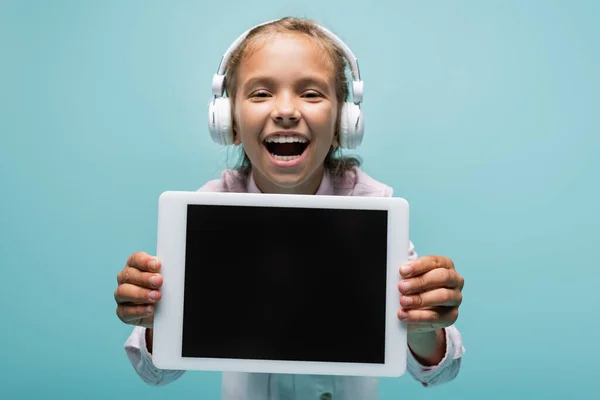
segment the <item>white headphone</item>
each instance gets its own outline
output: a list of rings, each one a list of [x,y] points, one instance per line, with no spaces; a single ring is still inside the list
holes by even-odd
[[[318,26],[322,32],[339,46],[350,66],[353,78],[352,87],[352,101],[345,102],[342,108],[340,119],[339,143],[342,148],[355,149],[361,144],[364,133],[364,122],[363,115],[360,105],[362,101],[364,85],[361,79],[357,59],[348,46],[338,37],[324,27]],[[232,127],[231,105],[228,97],[224,97],[226,65],[232,53],[253,29],[275,21],[269,21],[249,29],[237,38],[230,46],[222,58],[217,73],[213,76],[212,85],[212,93],[214,97],[209,103],[208,126],[213,141],[221,145],[228,145],[233,144],[234,138]]]

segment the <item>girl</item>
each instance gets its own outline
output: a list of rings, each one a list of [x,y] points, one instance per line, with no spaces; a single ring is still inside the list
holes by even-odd
[[[215,141],[241,147],[242,160],[237,168],[224,171],[220,179],[209,182],[199,190],[212,191],[360,196],[392,196],[392,189],[368,176],[358,168],[361,164],[357,158],[338,156],[339,147],[356,147],[362,138],[362,115],[357,105],[346,102],[349,92],[345,71],[347,61],[354,67],[353,101],[359,104],[362,94],[362,84],[349,49],[331,33],[309,20],[285,18],[254,28],[234,46],[230,57],[225,57],[227,78],[224,82],[217,74],[213,86],[216,99],[210,104],[209,127]],[[398,286],[402,295],[397,316],[408,324],[408,372],[425,386],[450,381],[458,373],[463,352],[461,337],[454,325],[462,298],[463,279],[456,271],[451,260],[445,257],[431,256],[418,258],[411,242],[409,262],[399,267],[402,278]],[[126,353],[140,377],[150,385],[164,385],[180,377],[184,371],[160,370],[153,365],[151,352],[154,305],[161,297],[160,260],[139,251],[130,256],[125,267],[118,275],[118,287],[115,293],[118,317],[124,322],[135,326],[125,345]],[[309,399],[365,400],[378,398],[376,379],[361,377],[223,373],[222,398],[226,400]],[[220,97],[224,88],[228,97]]]

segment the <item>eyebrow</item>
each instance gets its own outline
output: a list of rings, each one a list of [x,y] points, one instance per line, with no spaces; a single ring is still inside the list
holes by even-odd
[[[244,82],[243,87],[245,90],[249,87],[251,87],[257,85],[274,86],[276,81],[272,78],[267,76],[255,76]]]

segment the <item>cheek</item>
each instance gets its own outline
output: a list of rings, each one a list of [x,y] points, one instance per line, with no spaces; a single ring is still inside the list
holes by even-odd
[[[248,112],[247,107],[237,102],[236,103],[234,109],[232,112],[232,119],[233,117],[232,126],[235,134],[238,141],[243,140],[247,133],[250,129],[249,124],[250,123],[249,118],[252,114]]]
[[[323,111],[319,116],[318,122],[323,139],[329,141],[336,135],[338,126],[337,119],[337,110],[329,108],[329,109]]]
[[[235,131],[240,129],[240,121],[243,121],[242,112],[241,113],[242,108],[241,104],[238,100],[233,104],[232,109],[232,125]]]
[[[264,127],[269,115],[269,110],[262,104],[251,103],[247,102],[245,103],[236,103],[235,111],[233,113],[233,125],[237,144],[241,144],[249,151],[259,144],[257,140]]]
[[[260,104],[244,103],[240,104],[236,104],[236,110],[234,113],[234,123],[237,128],[242,131],[259,129],[264,123],[268,113],[264,106]]]
[[[325,131],[333,132],[337,124],[336,117],[337,119],[337,110],[329,106],[324,107],[317,107],[306,109],[304,114],[305,118],[310,125],[317,130],[322,133]]]

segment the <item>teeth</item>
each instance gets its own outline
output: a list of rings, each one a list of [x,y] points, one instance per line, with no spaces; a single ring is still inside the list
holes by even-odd
[[[269,137],[265,139],[266,142],[275,143],[306,143],[307,141],[304,137],[298,136],[285,136],[275,135]]]
[[[297,156],[285,156],[273,155],[274,158],[278,160],[285,161],[290,161],[296,159],[300,157],[299,155]]]

